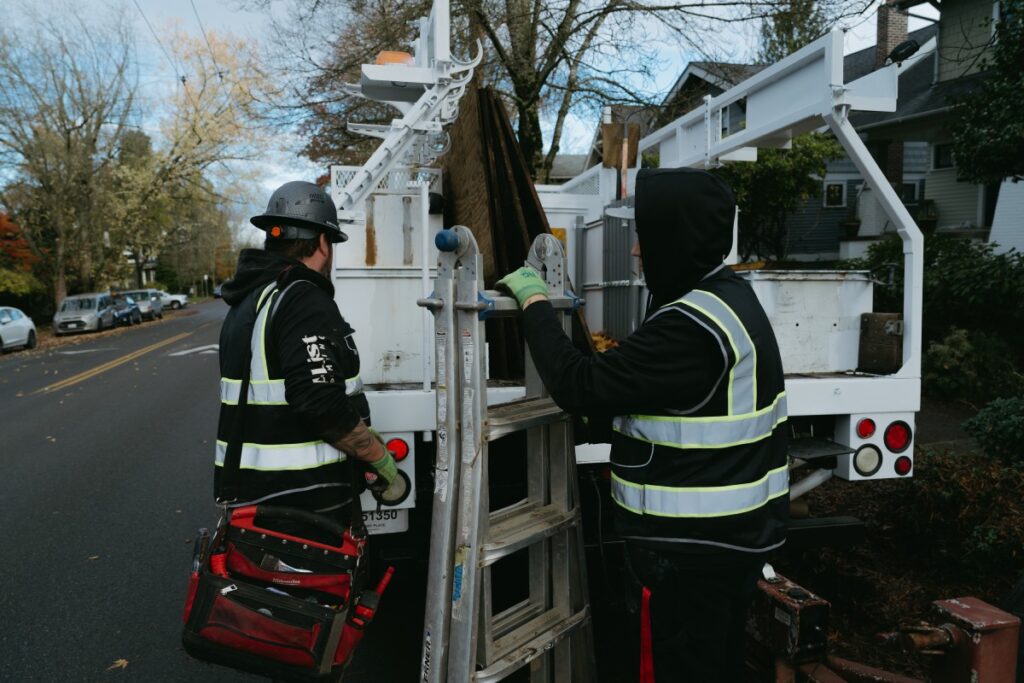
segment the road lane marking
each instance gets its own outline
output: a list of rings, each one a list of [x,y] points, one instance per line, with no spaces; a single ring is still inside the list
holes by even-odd
[[[98,348],[96,349],[74,350],[59,351],[55,352],[60,355],[76,355],[92,353],[115,350],[111,348]]]
[[[66,388],[138,358],[146,354],[190,336],[193,332],[185,332],[153,344],[61,381],[47,386],[34,392],[35,394],[52,392]]]
[[[167,354],[170,357],[176,357],[194,354],[198,354],[219,353],[219,344],[211,344],[208,345],[185,349]]]

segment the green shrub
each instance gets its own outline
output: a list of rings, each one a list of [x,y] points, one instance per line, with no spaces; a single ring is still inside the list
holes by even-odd
[[[1017,395],[1024,391],[1024,376],[1015,370],[1013,354],[1008,344],[996,337],[980,332],[969,332],[955,327],[944,339],[930,343],[923,357],[923,388],[927,394],[951,400],[961,400],[981,405],[993,399]]]
[[[1019,397],[994,400],[975,416],[964,423],[964,429],[977,440],[985,454],[1006,464],[1024,469],[1024,396]]]
[[[925,341],[941,339],[952,326],[985,331],[1003,338],[1018,350],[1024,346],[1024,254],[1013,251],[996,255],[993,245],[974,243],[961,238],[939,234],[926,237],[924,253],[924,321]],[[885,283],[892,277],[891,284],[876,284],[874,310],[882,312],[903,312],[903,244],[897,235],[891,235],[871,246],[866,257],[842,263],[846,267],[871,270],[875,278]]]

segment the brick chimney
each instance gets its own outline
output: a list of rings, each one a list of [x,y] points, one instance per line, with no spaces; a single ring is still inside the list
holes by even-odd
[[[887,57],[896,46],[908,38],[908,17],[906,13],[897,9],[891,0],[886,0],[878,9],[876,29],[877,36],[875,60],[875,68],[882,67]]]

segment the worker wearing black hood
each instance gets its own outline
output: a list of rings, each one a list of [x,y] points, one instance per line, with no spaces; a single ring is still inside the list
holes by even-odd
[[[750,285],[723,264],[731,248],[735,203],[731,189],[715,175],[692,169],[641,169],[636,180],[635,214],[639,251],[652,301],[644,324],[618,347],[589,358],[575,349],[546,298],[546,288],[536,273],[523,268],[500,281],[523,305],[523,328],[533,360],[553,399],[568,412],[612,421],[611,486],[619,534],[624,538],[629,572],[637,582],[628,599],[641,605],[641,680],[654,672],[658,681],[742,681],[745,615],[767,552],[784,543],[788,508],[786,417],[783,370],[772,328]]]

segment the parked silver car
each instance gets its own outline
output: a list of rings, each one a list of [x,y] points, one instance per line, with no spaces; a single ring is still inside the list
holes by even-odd
[[[131,297],[137,304],[143,318],[151,320],[158,318],[163,319],[163,305],[159,291],[152,289],[129,291],[123,293]]]
[[[68,333],[88,331],[98,331],[114,326],[114,308],[112,298],[109,293],[91,293],[69,296],[64,299],[53,319],[54,333],[59,336]]]
[[[188,304],[188,296],[184,294],[170,294],[165,291],[158,291],[161,301],[164,308],[169,308],[173,310],[177,310],[181,308],[185,308]]]
[[[5,351],[12,348],[20,347],[28,349],[36,348],[37,343],[37,337],[35,325],[31,318],[23,313],[20,309],[9,307],[0,307],[0,350]]]

